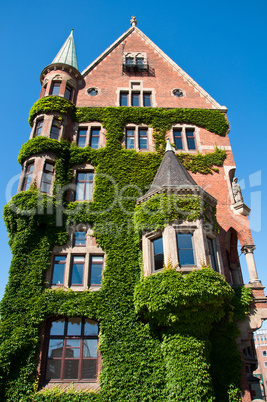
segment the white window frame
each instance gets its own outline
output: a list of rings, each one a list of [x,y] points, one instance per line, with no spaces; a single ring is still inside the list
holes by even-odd
[[[127,107],[135,107],[131,105],[132,93],[137,93],[137,91],[140,95],[139,102],[140,100],[138,108],[139,107],[145,107],[143,101],[143,96],[146,92],[151,94],[151,106],[149,107],[156,107],[157,105],[155,99],[155,92],[154,88],[147,88],[143,87],[143,80],[139,80],[138,79],[134,80],[130,80],[129,82],[129,86],[127,87],[121,87],[117,88],[117,99],[116,106],[120,106],[120,97],[121,93],[127,93],[128,95],[128,102]]]
[[[100,122],[94,121],[96,122],[85,123],[83,124],[81,123],[78,128],[76,132],[76,136],[75,141],[76,145],[79,147],[78,143],[79,137],[79,130],[82,129],[86,129],[87,131],[86,138],[85,147],[81,147],[79,148],[84,148],[88,146],[90,146],[91,138],[91,133],[93,128],[99,128],[99,138],[98,149],[104,146],[104,130],[102,125]]]
[[[150,150],[152,146],[152,133],[153,129],[152,128],[142,124],[140,125],[131,124],[127,124],[124,129],[123,145],[124,144],[125,145],[125,149],[134,149],[138,151],[141,151],[146,152]],[[139,146],[139,129],[146,129],[147,131],[147,148],[145,149],[140,149]],[[127,148],[127,138],[126,134],[127,130],[130,130],[131,128],[134,132],[134,148]]]

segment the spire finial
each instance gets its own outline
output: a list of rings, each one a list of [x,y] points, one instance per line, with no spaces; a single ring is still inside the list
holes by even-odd
[[[165,150],[165,152],[170,151],[174,152],[173,151],[173,149],[170,143],[169,137],[168,139],[167,137],[167,142]]]
[[[137,24],[137,20],[135,16],[132,16],[131,21],[130,19],[131,25],[131,26],[135,27]]]

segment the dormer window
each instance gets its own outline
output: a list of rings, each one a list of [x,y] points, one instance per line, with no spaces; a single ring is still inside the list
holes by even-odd
[[[148,63],[147,54],[143,52],[129,52],[127,53],[123,53],[123,71],[139,71],[148,70],[149,68]]]

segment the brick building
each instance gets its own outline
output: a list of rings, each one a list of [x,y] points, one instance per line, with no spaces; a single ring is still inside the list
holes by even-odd
[[[89,389],[102,392],[106,400],[186,400],[171,396],[171,380],[174,376],[168,364],[169,358],[165,348],[159,358],[160,345],[151,332],[155,324],[147,312],[138,317],[138,295],[134,311],[133,295],[136,283],[159,274],[164,266],[171,266],[185,278],[202,272],[203,265],[212,267],[213,282],[222,276],[233,289],[244,285],[237,249],[238,240],[247,260],[250,280],[246,287],[252,289],[254,297],[250,315],[238,323],[240,331],[237,341],[239,350],[243,354],[242,401],[251,402],[252,390],[247,377],[253,370],[255,359],[246,359],[246,353],[251,344],[253,331],[259,328],[267,315],[264,287],[258,277],[253,254],[255,248],[248,221],[249,212],[235,178],[235,164],[228,136],[227,108],[220,105],[142,32],[133,17],[129,29],[80,74],[72,32],[55,58],[41,73],[41,94],[30,113],[31,132],[29,141],[22,148],[19,159],[23,167],[18,192],[5,211],[14,255],[9,284],[2,303],[2,315],[7,327],[12,347],[6,358],[12,368],[16,354],[20,356],[19,370],[3,367],[3,394],[8,402],[31,392],[25,385],[38,378],[38,389],[53,389],[55,385],[68,388],[69,384],[80,390]],[[150,220],[152,213],[143,210],[164,197],[178,207],[163,224]],[[33,323],[23,330],[21,345],[16,345],[18,325],[13,328],[8,322],[8,314],[14,315],[14,320]],[[21,306],[31,305],[31,314],[26,307],[20,315],[16,315],[16,303]],[[196,388],[190,368],[186,375],[194,393]],[[206,367],[209,386],[216,389],[215,373],[211,379]],[[141,232],[139,241],[134,237],[136,221]],[[158,324],[158,334],[167,340],[162,324]],[[13,383],[18,384],[16,398],[10,389]],[[23,257],[32,252],[31,256],[22,270]],[[120,329],[127,345],[117,338]],[[127,381],[132,393],[124,394]],[[27,344],[27,337],[32,340],[34,348]],[[176,393],[182,383],[177,378]],[[133,224],[132,216],[136,207],[137,213]],[[162,374],[161,359],[165,362]],[[147,221],[139,221],[146,215]],[[216,359],[210,365],[216,366]]]

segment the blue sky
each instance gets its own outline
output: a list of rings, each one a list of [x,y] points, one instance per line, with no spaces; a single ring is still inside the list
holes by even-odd
[[[74,2],[69,0],[23,1],[16,1],[2,3],[0,16],[1,36],[0,50],[1,58],[1,134],[0,163],[1,210],[7,201],[5,196],[6,190],[13,179],[21,170],[17,160],[17,156],[22,144],[29,140],[30,128],[27,120],[30,108],[38,98],[41,88],[39,79],[42,69],[51,62],[73,28],[78,57],[79,71],[83,70],[114,41],[130,27],[130,17],[136,15],[139,28],[216,100],[229,109],[228,116],[231,126],[230,139],[237,168],[236,174],[243,189],[245,203],[252,208],[250,220],[254,242],[256,246],[255,257],[259,276],[263,283],[267,286],[267,271],[265,267],[265,242],[267,231],[267,215],[265,205],[267,205],[266,131],[267,81],[265,76],[267,61],[266,49],[267,37],[266,23],[267,13],[267,0],[257,0],[253,2],[245,0],[227,0],[223,2],[191,0],[192,1],[170,0],[165,3],[159,0],[135,1],[101,1],[78,0]],[[0,299],[2,297],[8,277],[8,271],[11,258],[5,226],[2,219],[0,223],[2,265],[1,263]],[[241,255],[242,268],[246,282],[249,280],[245,260]],[[13,195],[16,190],[16,184],[13,188]]]

